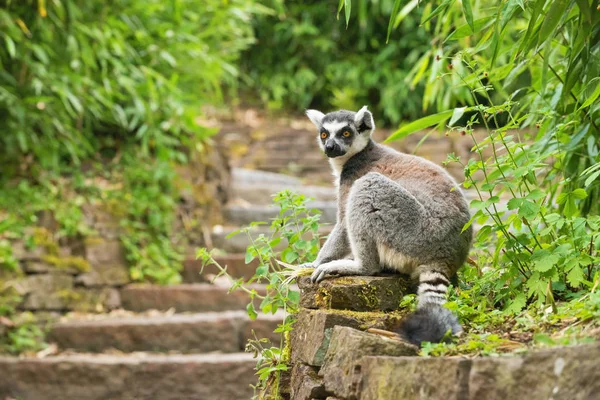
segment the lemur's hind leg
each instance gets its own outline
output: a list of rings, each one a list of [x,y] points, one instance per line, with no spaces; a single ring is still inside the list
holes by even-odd
[[[408,237],[412,234],[423,234],[418,230],[422,223],[424,210],[421,204],[399,184],[379,173],[370,173],[355,181],[348,196],[345,222],[352,251],[353,259],[337,260],[326,263],[317,267],[311,277],[314,282],[319,282],[327,276],[332,274],[345,275],[374,275],[380,272],[383,268],[379,252],[381,245],[396,247],[402,244],[398,242],[398,237]]]

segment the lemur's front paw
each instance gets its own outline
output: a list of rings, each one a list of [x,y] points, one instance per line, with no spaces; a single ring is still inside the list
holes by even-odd
[[[328,275],[329,275],[337,273],[329,266],[325,264],[321,264],[323,265],[318,266],[312,274],[311,277],[311,281],[314,283],[318,283],[322,281]]]

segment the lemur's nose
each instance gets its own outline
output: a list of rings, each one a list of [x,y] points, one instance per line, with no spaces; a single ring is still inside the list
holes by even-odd
[[[329,152],[333,150],[334,148],[334,144],[330,142],[325,145],[325,151]]]

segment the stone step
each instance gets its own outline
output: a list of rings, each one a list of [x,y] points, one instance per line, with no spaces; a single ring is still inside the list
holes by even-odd
[[[254,221],[269,221],[279,216],[279,209],[273,205],[240,205],[230,204],[224,208],[223,213],[224,219],[229,223],[233,225],[244,226],[249,224]],[[334,224],[336,220],[337,206],[335,201],[312,201],[307,204],[308,208],[318,209],[321,213],[320,223]]]
[[[246,234],[243,233],[227,238],[227,236],[240,229],[238,227],[222,226],[215,226],[211,235],[213,248],[221,249],[228,253],[241,253],[245,254],[247,247],[251,244]],[[256,237],[261,234],[264,234],[270,237],[270,229],[266,226],[259,226],[252,229],[252,236]],[[319,233],[324,240],[331,231],[333,224],[322,224],[319,229]],[[275,248],[280,249],[285,247],[284,240]]]
[[[297,186],[302,184],[301,180],[298,178],[282,174],[263,171],[240,168],[232,168],[232,185],[235,186],[239,184],[275,184],[282,185]]]
[[[215,256],[215,261],[224,268],[226,268],[228,273],[235,278],[243,278],[247,280],[253,276],[259,264],[257,258],[248,264],[245,263],[245,254],[229,254],[222,256]],[[210,282],[214,276],[221,271],[214,265],[208,265],[202,268],[203,261],[195,259],[186,259],[183,263],[182,279],[184,283],[195,283]]]
[[[149,310],[168,310],[172,308],[179,312],[213,312],[245,309],[249,301],[248,293],[240,290],[228,293],[228,287],[205,283],[187,284],[164,286],[145,284],[134,284],[123,287],[120,292],[121,300],[123,308],[136,312],[141,312]],[[251,285],[251,287],[261,293],[265,293],[265,285]]]
[[[48,340],[57,344],[59,348],[87,352],[101,352],[111,349],[127,352],[163,352],[196,353],[216,352],[231,353],[242,352],[248,339],[253,338],[252,329],[259,338],[268,338],[278,346],[281,334],[273,332],[284,319],[284,314],[280,313],[266,315],[260,314],[256,320],[251,321],[245,311],[225,311],[206,313],[140,316],[80,316],[76,318],[66,319],[54,325],[49,334]]]
[[[336,192],[332,185],[330,187],[306,185],[295,185],[275,184],[265,183],[261,184],[247,183],[237,183],[232,188],[232,197],[235,199],[241,199],[245,201],[256,205],[261,204],[272,204],[274,195],[284,190],[288,190],[319,201],[336,201]]]
[[[231,400],[250,399],[254,390],[249,386],[256,383],[255,369],[256,363],[251,354],[244,353],[226,354],[164,355],[132,354],[123,356],[88,354],[63,355],[44,358],[32,358],[0,357],[0,398],[5,399],[50,400],[69,399],[102,400],[155,400],[208,399]]]

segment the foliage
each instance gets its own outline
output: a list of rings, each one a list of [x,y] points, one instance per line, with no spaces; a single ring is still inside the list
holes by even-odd
[[[538,131],[530,138],[536,141],[535,151],[549,152],[557,148],[562,156],[559,162],[552,163],[551,167],[561,172],[566,189],[577,194],[576,189],[584,188],[588,194],[579,204],[582,213],[599,212],[600,196],[599,172],[600,133],[600,14],[592,8],[591,0],[546,2],[542,0],[523,2],[509,0],[490,7],[484,2],[442,1],[436,8],[435,2],[425,3],[421,22],[437,39],[432,42],[432,48],[415,64],[414,77],[423,77],[428,74],[423,102],[424,108],[435,104],[438,110],[447,110],[459,106],[456,110],[465,113],[463,120],[467,120],[471,113],[461,106],[469,106],[501,104],[500,108],[491,110],[488,126],[494,128],[509,125],[514,129],[526,129]],[[452,114],[452,110],[443,112],[444,118],[412,124],[412,129],[402,128],[395,137],[447,121]],[[568,207],[572,202],[566,201],[561,208]],[[497,111],[511,111],[501,116]],[[485,122],[480,117],[479,126]]]
[[[336,5],[330,1],[299,2],[279,0],[270,0],[267,4],[275,10],[274,14],[259,15],[253,21],[257,42],[245,52],[241,62],[243,99],[249,99],[258,93],[262,102],[272,109],[300,110],[310,107],[325,109],[338,108],[357,110],[367,103],[379,116],[381,121],[397,123],[404,119],[421,116],[420,100],[423,94],[423,85],[417,81],[407,82],[407,76],[412,66],[426,49],[430,39],[425,31],[417,29],[417,19],[408,16],[399,28],[396,40],[386,44],[387,29],[386,24],[393,10],[393,0],[383,0],[376,2],[365,0],[354,1],[354,9],[358,16],[358,23],[347,25],[343,20],[334,21],[331,17]],[[416,0],[407,6],[419,13]]]
[[[400,127],[388,140],[398,140],[418,130],[445,126],[449,134],[467,135],[472,139],[474,158],[465,161],[451,154],[447,163],[461,163],[465,172],[464,187],[477,193],[471,204],[474,214],[468,225],[476,224],[477,267],[465,267],[462,273],[463,283],[450,307],[459,313],[469,329],[466,337],[451,345],[439,344],[425,346],[423,354],[489,354],[522,348],[525,341],[506,338],[508,331],[529,332],[534,343],[547,344],[574,343],[585,339],[584,329],[597,327],[597,288],[600,277],[600,182],[599,131],[600,119],[600,15],[594,11],[589,0],[548,2],[541,0],[522,2],[509,0],[493,4],[484,2],[444,0],[424,3],[420,23],[436,38],[410,74],[413,79],[426,79],[423,107],[435,106],[438,112]],[[388,26],[392,33],[402,3],[398,0]],[[541,332],[559,328],[561,333],[554,337]],[[338,6],[350,14],[349,3],[341,0]],[[485,136],[477,133],[479,126],[485,128]],[[576,320],[578,327],[569,327]]]
[[[235,65],[241,51],[254,41],[248,22],[254,13],[263,12],[265,8],[249,0],[219,1],[180,0],[166,3],[160,1],[78,2],[71,0],[38,1],[0,1],[0,128],[5,134],[0,137],[0,158],[4,167],[0,182],[4,195],[0,202],[0,208],[7,217],[2,223],[6,236],[23,237],[27,227],[35,225],[38,213],[50,210],[61,226],[56,238],[90,234],[82,219],[81,205],[94,201],[103,202],[121,218],[125,233],[122,237],[134,279],[166,283],[177,281],[182,253],[169,240],[177,196],[173,186],[174,164],[187,162],[187,155],[216,131],[196,124],[195,119],[202,104],[219,102],[223,97],[223,86],[235,86],[237,72]],[[89,183],[99,180],[112,182],[103,188]],[[2,262],[4,268],[17,269],[14,263]]]
[[[598,212],[598,147],[600,112],[598,69],[599,44],[600,18],[597,13],[591,14],[589,2],[552,2],[547,5],[541,0],[525,4],[509,1],[490,8],[464,0],[461,7],[456,1],[445,1],[432,11],[432,4],[426,4],[422,23],[435,25],[433,31],[440,40],[422,60],[425,66],[435,53],[436,57],[430,72],[435,81],[430,79],[424,99],[426,106],[433,98],[444,99],[437,105],[440,109],[461,101],[465,106],[426,117],[402,127],[387,140],[396,140],[417,130],[448,122],[448,129],[472,136],[476,157],[465,163],[451,154],[449,162],[461,162],[465,170],[465,188],[474,188],[479,197],[470,203],[475,212],[469,224],[476,222],[480,225],[476,239],[480,247],[491,250],[483,252],[482,261],[490,263],[498,272],[492,306],[500,306],[510,312],[518,312],[532,300],[539,306],[546,302],[555,308],[555,300],[580,296],[579,289],[593,287],[593,279],[600,264],[600,217],[586,214]],[[475,126],[485,125],[487,137],[480,140],[473,134]],[[533,126],[537,128],[533,135],[523,130]],[[445,90],[453,94],[447,98],[438,95]],[[467,23],[456,27],[463,14]],[[521,129],[521,138],[511,134]],[[511,199],[502,203],[504,193]],[[447,65],[446,73],[440,68]]]
[[[247,21],[258,8],[249,1],[237,0],[224,4],[218,0],[180,0],[172,2],[131,0],[116,2],[57,0],[51,2],[27,1],[5,1],[0,6],[0,61],[0,127],[5,134],[0,139],[0,156],[14,171],[23,155],[30,155],[29,163],[39,162],[41,167],[56,169],[62,165],[77,164],[98,152],[111,152],[123,142],[139,144],[139,154],[155,154],[162,158],[179,157],[178,147],[189,142],[190,138],[205,137],[209,132],[194,122],[201,104],[218,100],[223,82],[234,82],[236,71],[233,65],[242,50],[253,40]]]
[[[261,300],[257,308],[264,314],[274,314],[279,310],[283,310],[284,320],[275,331],[281,334],[279,343],[272,345],[268,339],[258,338],[249,341],[246,350],[253,353],[258,359],[257,366],[259,381],[255,388],[256,398],[263,398],[267,395],[279,400],[279,383],[281,372],[288,370],[289,356],[289,336],[299,304],[299,293],[291,288],[294,279],[305,271],[293,267],[287,263],[301,263],[314,261],[319,250],[320,240],[318,231],[320,215],[317,210],[307,209],[305,197],[286,190],[275,195],[274,201],[280,209],[279,216],[271,222],[268,234],[261,233],[254,237],[254,228],[266,224],[266,222],[254,222],[249,226],[229,235],[246,234],[250,242],[246,252],[245,262],[249,263],[256,259],[259,263],[253,276],[248,280],[234,278],[229,275],[226,268],[217,263],[207,249],[198,249],[197,257],[203,260],[204,265],[216,265],[220,270],[218,276],[226,276],[233,282],[230,291],[243,290],[249,295],[250,301],[247,307],[248,316],[252,319],[257,319],[255,300]],[[266,283],[266,294],[262,295],[250,286],[254,283]]]

